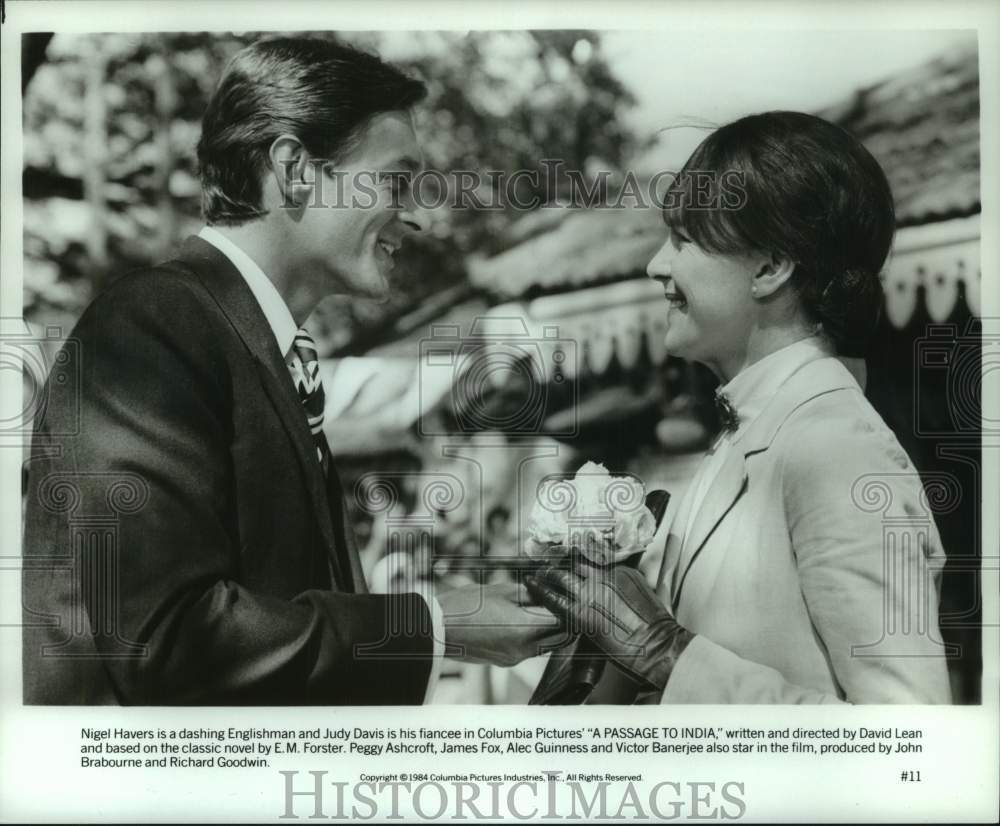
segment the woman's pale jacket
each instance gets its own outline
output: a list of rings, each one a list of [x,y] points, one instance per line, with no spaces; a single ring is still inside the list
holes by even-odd
[[[677,662],[661,701],[668,703],[947,703],[951,701],[944,646],[938,627],[938,588],[944,555],[921,479],[892,433],[868,402],[850,370],[827,350],[815,349],[778,389],[737,440],[697,510],[686,541],[679,540],[680,526],[669,531],[657,587],[681,624],[697,635]],[[686,498],[671,525],[687,525]]]

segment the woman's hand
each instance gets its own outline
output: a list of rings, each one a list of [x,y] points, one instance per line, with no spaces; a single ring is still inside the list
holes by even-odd
[[[676,661],[694,635],[677,623],[638,570],[619,564],[610,568],[591,567],[579,570],[569,570],[547,566],[526,578],[527,587],[534,597],[564,623],[571,633],[584,633],[620,668],[649,688],[663,691]]]

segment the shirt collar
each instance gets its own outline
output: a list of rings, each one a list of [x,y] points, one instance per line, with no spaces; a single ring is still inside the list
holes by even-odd
[[[745,368],[720,389],[734,407],[739,418],[737,437],[758,416],[781,385],[805,364],[820,357],[836,356],[833,346],[824,335],[813,335],[779,349]],[[865,367],[863,359],[839,358],[862,388],[865,382]]]
[[[281,355],[286,356],[292,346],[298,327],[287,305],[273,283],[251,257],[238,246],[211,226],[204,226],[197,236],[213,245],[231,261],[246,282],[258,303],[274,335]]]

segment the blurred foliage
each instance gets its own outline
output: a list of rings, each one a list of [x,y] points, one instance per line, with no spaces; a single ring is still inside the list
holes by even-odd
[[[56,35],[45,45],[24,95],[24,182],[25,314],[30,321],[71,323],[99,288],[128,270],[161,259],[201,223],[195,151],[203,110],[226,62],[236,50],[265,33],[226,33]],[[541,32],[451,32],[301,33],[338,38],[377,53],[425,79],[430,93],[416,116],[428,168],[439,170],[537,170],[541,159],[560,158],[569,170],[618,169],[635,147],[623,116],[635,100],[612,73],[601,51],[599,35],[591,32],[549,31]],[[511,210],[434,210],[431,233],[415,242],[397,268],[397,291],[388,303],[326,301],[318,311],[327,351],[356,350],[429,295],[463,282],[466,256],[475,251],[491,254],[503,247],[503,230],[519,214]]]

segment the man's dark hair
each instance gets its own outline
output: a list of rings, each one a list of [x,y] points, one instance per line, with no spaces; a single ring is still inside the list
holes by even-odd
[[[238,225],[266,214],[261,207],[261,179],[268,162],[268,152],[273,141],[284,133],[297,136],[312,156],[333,161],[354,149],[372,117],[381,113],[407,110],[426,96],[425,85],[375,56],[336,42],[318,39],[282,37],[263,39],[243,48],[229,62],[205,112],[197,151],[202,185],[202,211],[208,224]]]
[[[849,132],[816,116],[797,112],[775,111],[743,117],[714,131],[694,152],[671,187],[680,206],[663,210],[668,227],[685,232],[697,245],[711,252],[729,254],[753,251],[784,254],[796,264],[792,282],[806,311],[822,325],[842,356],[862,356],[879,317],[884,295],[878,276],[891,246],[895,228],[893,196],[884,172],[870,152]],[[713,172],[713,186],[717,188],[719,176],[730,175],[743,196],[732,209],[717,199],[709,209],[687,208],[683,188],[696,173]]]

